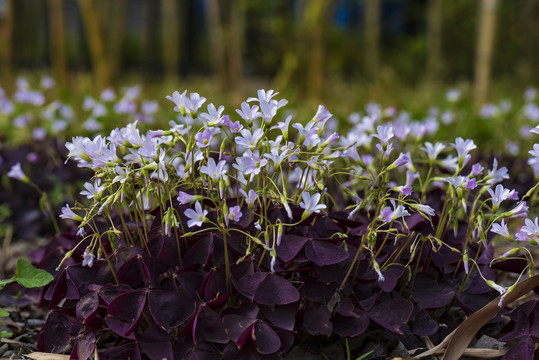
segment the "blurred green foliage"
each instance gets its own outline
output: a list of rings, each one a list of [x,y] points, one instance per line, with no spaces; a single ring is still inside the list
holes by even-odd
[[[318,17],[310,13],[312,0],[278,0],[272,1],[240,0],[244,10],[242,19],[230,19],[228,9],[232,0],[221,0],[220,4],[223,23],[238,21],[244,23],[240,36],[243,43],[244,73],[249,77],[271,79],[282,70],[286,53],[294,53],[298,60],[291,86],[308,75],[305,70],[309,60],[309,23],[322,27],[325,76],[329,82],[337,78],[360,80],[366,76],[364,62],[365,54],[372,50],[365,47],[364,11],[366,0],[331,0],[326,3],[323,13]],[[212,70],[211,59],[213,55],[208,28],[207,10],[212,3],[199,0],[180,1],[177,31],[181,32],[180,44],[168,44],[163,32],[159,1],[143,0],[128,0],[128,11],[124,14],[126,26],[121,52],[121,74],[133,72],[153,75],[163,70],[163,47],[176,45],[180,47],[180,59],[178,69],[183,77],[206,75]],[[413,86],[424,79],[428,53],[427,0],[383,0],[381,4],[380,27],[381,71],[405,84]],[[493,74],[495,78],[508,78],[520,84],[539,80],[539,73],[533,65],[538,60],[539,34],[532,29],[539,11],[539,4],[532,0],[500,0],[498,8],[498,25],[496,29]],[[473,76],[479,6],[477,2],[466,0],[453,0],[442,2],[442,80],[449,84],[459,81],[471,81]],[[13,50],[12,58],[17,69],[45,69],[50,66],[49,29],[50,14],[45,0],[13,0],[14,9]],[[90,56],[77,0],[64,0],[69,68],[74,71],[91,69]],[[225,47],[232,41],[229,32],[222,35]]]

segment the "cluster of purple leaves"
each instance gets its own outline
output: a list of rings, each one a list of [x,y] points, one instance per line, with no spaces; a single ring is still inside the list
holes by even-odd
[[[52,310],[39,337],[39,350],[60,353],[70,350],[73,359],[88,359],[99,340],[99,359],[142,358],[144,354],[152,359],[174,358],[237,359],[276,359],[296,345],[313,340],[327,343],[368,335],[387,340],[397,339],[410,349],[424,346],[420,336],[428,336],[439,341],[459,324],[460,319],[454,317],[455,308],[469,316],[498,295],[487,286],[474,267],[464,289],[459,289],[464,274],[461,256],[443,247],[434,249],[430,242],[424,242],[422,250],[412,263],[410,272],[400,265],[411,261],[410,239],[418,235],[430,236],[436,229],[417,213],[408,218],[408,229],[400,229],[406,236],[391,239],[375,260],[382,265],[389,259],[390,266],[382,267],[382,278],[372,269],[370,253],[362,253],[354,260],[370,220],[366,211],[351,221],[344,212],[313,214],[299,225],[288,230],[277,247],[277,260],[271,272],[270,256],[262,251],[249,254],[247,237],[233,231],[227,241],[231,266],[231,289],[226,288],[224,242],[219,232],[210,231],[181,239],[179,250],[175,237],[163,235],[159,210],[155,212],[147,249],[126,246],[121,238],[114,253],[106,237],[101,240],[113,270],[105,260],[96,260],[92,268],[82,266],[84,246],[78,247],[43,293],[43,302]],[[52,272],[64,255],[79,240],[73,233],[54,238],[36,258],[40,266]],[[494,254],[493,246],[480,247],[477,263],[486,279],[494,280],[494,274],[489,266]],[[448,232],[443,241],[463,252],[465,234]],[[268,213],[271,222],[288,217],[283,207],[272,205]],[[256,234],[254,221],[248,224],[248,216],[242,216],[235,227],[251,234]],[[467,251],[474,259],[479,245],[470,242]],[[303,209],[292,205],[293,218],[300,220]],[[136,224],[128,222],[126,231],[135,232]],[[188,206],[174,204],[180,215]],[[381,234],[375,242],[383,243]],[[351,276],[345,276],[352,265]],[[213,210],[207,217],[216,217]],[[439,218],[433,217],[434,227]],[[363,347],[356,349],[359,356]]]
[[[516,344],[505,354],[504,359],[529,359],[536,358],[539,353],[535,348],[535,342],[539,337],[539,301],[535,299],[522,304],[512,311],[510,315],[511,320],[502,331],[503,336],[498,340],[503,341],[516,341]]]

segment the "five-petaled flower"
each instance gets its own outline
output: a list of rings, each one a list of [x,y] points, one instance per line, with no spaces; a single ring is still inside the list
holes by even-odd
[[[318,204],[321,197],[321,193],[316,193],[312,195],[308,192],[302,192],[302,201],[299,206],[305,210],[302,216],[303,219],[307,218],[310,214],[315,213],[319,213],[321,210],[326,208],[326,205],[322,204]]]
[[[229,207],[229,212],[227,216],[228,221],[229,220],[236,221],[236,222],[240,220],[242,216],[242,214],[241,209],[239,205],[237,205],[230,208]]]
[[[493,205],[492,210],[495,213],[502,201],[507,200],[518,200],[518,193],[514,190],[510,190],[505,188],[500,184],[498,184],[493,192],[492,188],[487,188],[487,190],[491,196],[491,200]]]
[[[506,224],[504,219],[503,218],[500,224],[496,223],[493,223],[490,231],[499,235],[500,235],[509,240],[511,239],[511,236],[509,232],[507,224]]]
[[[91,251],[90,247],[87,247],[84,252],[83,255],[82,267],[83,266],[87,266],[90,268],[93,266],[95,255],[92,254]]]
[[[392,205],[393,208],[392,208],[388,206],[384,207],[380,213],[380,214],[379,218],[384,222],[390,222],[401,217],[408,216],[411,214],[405,209],[403,205],[396,205],[395,200],[391,199],[390,201]]]
[[[469,160],[471,156],[469,153],[472,150],[476,148],[476,146],[473,141],[474,140],[468,139],[465,140],[460,137],[456,137],[455,143],[451,143],[451,144],[455,149],[457,151],[458,157],[459,166],[464,166]]]
[[[198,200],[195,204],[195,210],[191,209],[187,209],[184,213],[189,219],[187,223],[188,227],[190,228],[194,226],[202,226],[202,225],[206,220],[206,215],[208,214],[208,210],[203,210],[201,204]]]
[[[208,128],[201,132],[198,132],[195,136],[196,144],[198,148],[204,148],[209,146],[213,137],[213,135],[212,131]]]
[[[214,159],[209,157],[207,165],[202,166],[200,170],[200,172],[207,175],[215,182],[217,181],[227,173],[227,169],[228,167],[225,160],[221,160],[216,164]]]

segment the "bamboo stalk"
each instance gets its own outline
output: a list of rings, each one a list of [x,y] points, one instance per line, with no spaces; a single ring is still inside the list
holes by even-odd
[[[307,84],[309,97],[315,100],[319,100],[321,96],[323,85],[324,72],[323,69],[324,56],[323,45],[323,26],[321,26],[322,17],[325,7],[325,0],[312,0],[309,4],[310,6],[306,12],[308,28],[309,54],[309,58]]]
[[[220,7],[221,1],[217,0],[205,0],[207,21],[209,29],[209,38],[211,51],[213,70],[221,89],[226,91],[228,82],[227,77],[227,70],[225,52],[223,34],[223,28],[221,20],[221,12]]]
[[[431,82],[439,81],[442,59],[442,0],[429,0],[427,10],[427,32],[428,48],[427,71],[428,77]]]
[[[497,0],[481,0],[479,18],[480,16],[479,28],[476,52],[475,75],[474,91],[475,99],[475,104],[478,109],[481,106],[487,101],[492,59],[492,55],[494,43],[496,16]]]
[[[111,4],[110,16],[106,25],[107,27],[108,35],[104,41],[105,46],[105,56],[108,67],[108,73],[109,81],[112,81],[118,73],[121,61],[122,51],[122,46],[125,34],[126,14],[127,0],[113,0],[115,1],[106,0]]]
[[[166,79],[173,82],[177,82],[178,78],[178,67],[180,59],[180,51],[179,47],[180,41],[179,18],[179,4],[178,0],[162,0],[161,4],[162,20],[163,57],[165,75]]]
[[[244,23],[246,8],[245,0],[233,0],[230,4],[230,14],[228,22],[229,38],[228,54],[229,66],[229,74],[230,78],[235,80],[231,81],[232,89],[236,94],[241,93],[243,86],[243,61],[244,39]]]
[[[103,40],[95,6],[92,0],[79,0],[79,5],[81,9],[81,13],[84,27],[89,46],[89,50],[93,65],[96,84],[97,88],[100,90],[107,88],[110,84],[109,67],[105,57]]]
[[[521,43],[524,55],[522,61],[522,74],[524,78],[529,80],[531,79],[535,80],[537,73],[535,70],[535,66],[537,58],[538,41],[535,29],[536,25],[535,21],[536,19],[537,0],[525,0],[523,4],[520,7],[521,12],[520,13],[522,29],[521,30],[524,35],[523,42]]]
[[[50,44],[51,60],[54,77],[58,83],[65,86],[67,81],[67,66],[65,46],[65,35],[64,8],[64,0],[49,0],[50,28]]]
[[[14,23],[13,19],[14,15],[13,8],[13,0],[4,0],[4,4],[2,24],[0,28],[0,75],[3,81],[3,86],[9,87],[12,82],[13,58],[13,33]]]

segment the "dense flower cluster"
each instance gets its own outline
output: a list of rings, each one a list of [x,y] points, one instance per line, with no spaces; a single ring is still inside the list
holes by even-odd
[[[320,323],[302,323],[310,335],[359,336],[371,320],[394,333],[409,319],[413,306],[409,300],[374,296],[370,306],[380,310],[393,303],[403,307],[397,326],[390,326],[384,317],[370,314],[355,275],[391,294],[398,280],[407,276],[412,293],[405,295],[423,310],[445,308],[463,289],[472,288],[475,293],[500,293],[499,305],[514,288],[496,284],[490,265],[509,259],[523,259],[527,264],[519,269],[520,277],[533,273],[533,258],[526,246],[539,244],[539,220],[528,218],[529,204],[534,202],[536,186],[523,195],[508,187],[509,172],[494,158],[487,163],[475,162],[475,141],[458,137],[451,143],[435,142],[426,137],[451,119],[437,116],[414,122],[404,113],[396,114],[371,103],[364,115],[354,114],[349,117],[351,127],[345,134],[338,132],[334,116],[321,104],[308,123],[295,121],[293,114],[282,115],[287,102],[272,90],[260,90],[232,112],[210,103],[197,93],[175,92],[168,97],[178,115],[166,129],[143,132],[136,121],[93,138],[78,136],[66,144],[69,158],[95,174],[80,193],[89,201],[63,207],[61,217],[78,222],[76,246],[68,250],[58,268],[64,270],[47,296],[54,309],[62,295],[62,281],[80,276],[64,264],[76,264],[102,287],[92,286],[87,300],[96,305],[106,301],[110,329],[117,335],[131,340],[143,312],[148,307],[158,326],[169,334],[177,326],[179,339],[191,331],[195,345],[200,317],[230,329],[239,315],[248,328],[273,339],[267,347],[252,340],[258,354],[281,353],[294,325],[283,325],[266,313],[259,315],[264,306],[288,306],[304,300],[305,314],[321,316]],[[156,309],[167,302],[160,291],[171,292],[183,272],[196,272],[196,280],[187,280],[173,296],[197,307],[177,324],[166,323]],[[114,301],[99,294],[113,278],[119,288],[133,270],[144,275],[143,285],[133,280],[127,293],[116,288]],[[442,281],[452,273],[458,285],[438,300],[422,292],[431,282]],[[484,254],[492,250],[492,233],[512,243],[513,248],[493,261]],[[310,271],[333,285],[324,301],[311,294],[318,288],[305,278]],[[126,328],[122,307],[129,294],[138,300],[137,320]],[[222,307],[235,288],[239,294],[230,302],[233,306],[248,300],[254,309],[248,314],[227,308],[218,315],[211,310]],[[238,333],[216,336],[206,341],[223,344],[233,341],[241,351],[247,338],[237,329]],[[152,256],[162,257],[170,268],[149,270]],[[29,182],[18,163],[8,175]],[[539,157],[539,148],[535,145],[529,162],[532,167]],[[461,95],[454,91],[446,95],[453,104]],[[279,300],[268,300],[267,292],[275,291]],[[115,95],[105,91],[103,102]],[[513,235],[520,222],[521,217],[524,225]],[[201,262],[191,264],[189,255]],[[288,309],[293,318],[299,311]]]
[[[75,214],[68,206],[64,209],[62,217],[81,221],[81,234],[95,234],[94,217],[101,215],[111,220],[108,232],[118,234],[110,215],[115,210],[122,216],[128,208],[141,221],[146,221],[151,209],[159,209],[166,214],[161,219],[164,233],[186,236],[210,229],[217,229],[225,235],[235,230],[233,225],[242,218],[256,221],[259,232],[254,236],[248,235],[275,259],[275,242],[267,241],[277,233],[277,226],[291,227],[324,210],[331,204],[338,208],[354,202],[348,218],[353,220],[359,210],[375,212],[366,239],[380,232],[395,233],[394,222],[399,222],[406,227],[406,218],[415,212],[428,219],[436,215],[429,203],[428,193],[438,187],[446,190],[445,205],[439,214],[433,241],[440,241],[450,225],[457,232],[459,220],[467,217],[469,225],[465,241],[484,240],[489,229],[512,241],[505,219],[526,216],[528,209],[525,201],[519,201],[517,191],[505,188],[499,183],[509,177],[506,167],[499,168],[495,158],[489,170],[479,163],[469,164],[476,146],[472,140],[458,137],[450,146],[439,142],[421,141],[424,135],[437,130],[437,121],[411,122],[404,116],[385,120],[380,107],[371,106],[364,117],[351,115],[352,127],[345,137],[336,132],[331,113],[322,104],[308,124],[296,123],[290,115],[283,121],[276,120],[280,109],[288,103],[285,99],[277,100],[274,90],[259,90],[257,96],[249,98],[235,111],[239,118],[226,114],[223,106],[205,105],[206,99],[197,93],[175,92],[166,98],[173,103],[179,120],[170,122],[170,129],[141,133],[136,121],[122,128],[116,128],[106,137],[99,135],[94,138],[76,137],[68,143],[69,157],[77,161],[79,167],[91,168],[95,173],[95,181],[86,183],[82,194],[93,201],[91,207],[74,207],[85,212],[84,216]],[[271,203],[284,207],[288,217],[277,224],[269,221],[267,210]],[[526,221],[526,225],[516,236],[516,240],[534,242],[538,232]],[[180,214],[171,207],[173,201],[193,206]],[[88,251],[100,253],[97,236],[93,235]],[[499,211],[503,201],[517,201],[511,210]],[[366,240],[364,245],[375,255],[377,245]],[[141,230],[138,238],[142,246],[148,240]],[[301,218],[296,218],[292,208],[302,208]],[[416,168],[414,161],[427,164],[425,168]],[[184,224],[180,219],[183,215],[190,219]],[[340,188],[339,195],[330,189]],[[536,158],[535,149],[529,153]]]
[[[137,85],[129,87],[117,92],[112,89],[104,90],[98,98],[88,95],[81,96],[80,100],[72,98],[67,101],[64,96],[60,97],[57,93],[59,89],[52,78],[46,76],[41,78],[39,83],[34,85],[27,79],[23,77],[18,78],[12,96],[8,96],[6,91],[0,87],[0,116],[5,117],[10,121],[0,123],[0,128],[9,141],[42,141],[51,137],[64,140],[69,134],[85,132],[94,134],[109,129],[111,118],[118,123],[125,123],[127,119],[135,119],[144,124],[153,124],[159,108],[156,100],[141,100],[142,87]],[[80,101],[82,102],[80,111],[72,104]]]

